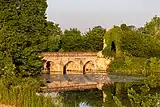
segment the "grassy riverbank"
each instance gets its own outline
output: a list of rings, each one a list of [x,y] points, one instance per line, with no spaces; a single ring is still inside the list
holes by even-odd
[[[46,97],[42,95],[36,95],[36,90],[37,92],[40,86],[39,82],[37,82],[37,80],[33,78],[18,78],[16,79],[15,77],[15,81],[13,81],[7,82],[9,81],[1,77],[0,82],[0,100],[1,104],[9,105],[13,105],[17,107],[53,107],[52,100],[50,97]]]

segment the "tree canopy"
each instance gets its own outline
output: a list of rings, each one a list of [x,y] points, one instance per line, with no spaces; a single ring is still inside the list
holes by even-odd
[[[55,26],[55,28],[50,29],[55,31],[52,32],[58,31],[59,33],[54,34],[49,36],[50,39],[48,39],[48,49],[44,51],[53,52],[58,52],[56,51],[70,52],[84,52],[88,51],[93,52],[97,52],[103,49],[103,38],[105,31],[105,29],[100,26],[96,26],[91,29],[83,34],[78,29],[74,28],[64,30],[63,34],[58,26]],[[52,49],[55,47],[57,49]],[[59,36],[56,36],[57,35]]]
[[[96,26],[91,29],[89,29],[89,31],[84,34],[85,38],[85,42],[84,43],[86,47],[87,45],[87,49],[85,50],[89,50],[95,52],[101,51],[103,48],[103,43],[104,35],[106,31],[106,29],[105,29],[100,26]]]
[[[150,22],[146,23],[144,28],[146,33],[152,35],[155,39],[159,39],[160,41],[160,17],[156,16],[152,18]]]
[[[4,68],[13,69],[17,73],[15,74],[28,75],[34,75],[40,72],[42,64],[40,60],[41,60],[40,55],[39,53],[45,48],[45,44],[47,35],[46,26],[47,28],[47,23],[45,15],[45,12],[47,7],[46,0],[25,0],[21,1],[13,0],[1,0],[0,10],[0,50],[1,68],[4,69]],[[7,66],[10,65],[10,68]]]
[[[133,26],[127,26],[126,24],[122,24],[120,27],[116,26],[106,32],[105,37],[106,42],[107,46],[103,53],[106,55],[111,55],[109,54],[110,52],[112,47],[111,43],[114,42],[115,42],[116,48],[116,55],[121,53],[126,54],[130,55],[128,56],[143,57],[160,57],[160,48],[159,31],[160,31],[159,28],[160,22],[159,17],[155,16],[150,22],[146,23],[144,29],[143,27],[139,28],[138,29]]]

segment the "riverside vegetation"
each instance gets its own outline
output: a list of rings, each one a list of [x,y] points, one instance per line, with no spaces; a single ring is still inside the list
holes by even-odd
[[[143,88],[139,91],[134,88],[130,87],[127,89],[128,93],[128,97],[130,101],[132,107],[156,107],[160,106],[157,102],[158,102],[160,98],[158,94],[154,95],[148,94],[150,93],[150,89],[156,88],[158,89],[160,85],[159,83],[160,67],[160,17],[156,16],[151,19],[151,21],[145,24],[144,27],[138,28],[137,28],[133,26],[127,26],[126,24],[122,24],[119,28],[119,26],[115,26],[111,29],[106,32],[105,35],[105,42],[107,46],[103,51],[103,54],[107,56],[114,56],[115,58],[111,65],[111,72],[113,71],[114,72],[123,73],[127,75],[139,75],[147,77],[147,79],[145,80],[143,85],[139,85]],[[123,107],[123,105],[117,97],[114,97],[115,100],[119,107]]]
[[[43,63],[40,56],[40,52],[61,52],[86,51],[97,52],[103,50],[103,55],[108,56],[114,56],[115,58],[111,65],[111,71],[118,72],[122,72],[128,75],[139,75],[148,76],[144,83],[141,87],[142,87],[141,93],[131,86],[127,87],[128,93],[128,97],[130,98],[130,102],[133,107],[147,107],[158,106],[159,95],[153,95],[149,94],[150,89],[155,88],[160,86],[159,80],[160,66],[160,17],[155,16],[141,28],[136,28],[135,26],[131,25],[122,24],[121,26],[115,26],[111,29],[107,31],[100,26],[96,26],[84,33],[81,33],[77,28],[66,29],[63,33],[58,24],[46,20],[45,12],[47,7],[46,0],[25,0],[21,1],[13,0],[0,0],[1,5],[0,6],[0,70],[0,102],[2,103],[19,106],[20,107],[50,107],[54,106],[52,99],[49,97],[44,97],[43,95],[37,96],[35,92],[39,90],[41,84],[40,80],[36,77],[41,74],[41,70]],[[114,96],[113,98],[119,107],[123,106],[118,97]],[[103,39],[105,39],[105,43],[107,46],[103,48]]]
[[[160,86],[159,82],[160,68],[160,17],[155,16],[152,20],[144,25],[145,26],[140,28],[136,28],[133,26],[127,26],[126,24],[122,24],[120,27],[116,26],[113,27],[113,28],[106,32],[105,36],[106,44],[112,47],[106,47],[103,51],[104,55],[114,56],[115,58],[111,65],[111,72],[121,72],[127,75],[139,75],[147,77],[147,78],[144,83],[146,85],[141,85],[142,89],[140,91],[141,93],[137,92],[135,87],[134,90],[132,87],[128,88],[128,95],[132,107],[157,107],[159,106],[157,102],[158,102],[160,98],[158,94],[154,95],[149,94],[151,88],[157,88]],[[123,106],[119,100],[115,97],[113,98],[115,99],[117,104],[121,107],[123,107]],[[113,44],[114,42],[116,46],[112,50]],[[145,88],[142,87],[147,87]]]

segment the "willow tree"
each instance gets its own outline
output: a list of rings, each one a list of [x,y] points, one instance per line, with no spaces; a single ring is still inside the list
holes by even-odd
[[[45,16],[45,12],[47,7],[46,0],[0,0],[1,5],[0,6],[0,60],[1,66],[0,64],[1,69],[7,69],[7,70],[11,72],[14,71],[15,74],[26,75],[34,75],[40,72],[40,71],[42,64],[41,60],[40,55],[39,53],[45,48],[46,40],[48,32],[46,27],[47,25],[46,17]],[[7,71],[3,72],[0,70],[1,74],[3,74]]]

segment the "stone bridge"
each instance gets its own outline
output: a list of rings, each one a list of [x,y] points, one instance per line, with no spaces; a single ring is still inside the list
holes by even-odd
[[[43,69],[43,73],[58,74],[83,74],[100,73],[104,72],[103,73],[107,72],[112,59],[113,58],[108,57],[104,58],[105,57],[99,57],[97,52],[45,52],[41,54],[43,58],[44,64]]]

